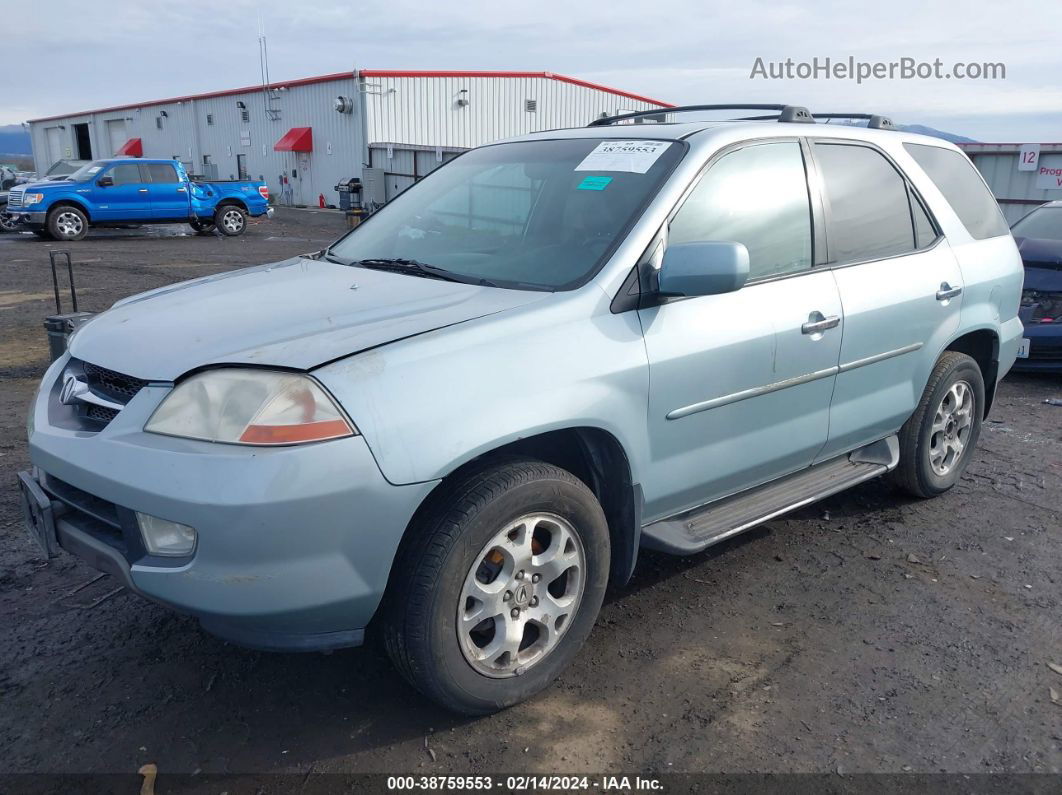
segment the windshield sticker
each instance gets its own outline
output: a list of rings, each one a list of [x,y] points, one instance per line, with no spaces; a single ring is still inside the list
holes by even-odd
[[[94,174],[100,171],[103,168],[100,166],[93,166],[88,169],[86,173],[90,175]]]
[[[605,189],[612,180],[612,177],[606,176],[586,176],[577,187],[578,190],[586,190],[601,191]]]
[[[645,174],[659,157],[672,143],[664,141],[638,140],[603,141],[576,166],[575,171],[619,171]]]

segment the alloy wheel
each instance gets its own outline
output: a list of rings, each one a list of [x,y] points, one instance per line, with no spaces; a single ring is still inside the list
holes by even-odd
[[[936,410],[930,432],[929,458],[932,469],[939,476],[944,476],[950,473],[964,455],[973,425],[975,404],[973,388],[965,381],[957,381],[948,389]]]
[[[477,556],[465,580],[457,610],[457,627],[460,648],[467,662],[478,672],[493,679],[520,675],[539,663],[555,649],[578,609],[585,583],[585,553],[579,536],[568,521],[554,514],[536,513],[522,516],[496,533]]]

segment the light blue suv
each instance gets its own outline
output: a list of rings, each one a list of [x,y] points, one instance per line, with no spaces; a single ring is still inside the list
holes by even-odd
[[[45,376],[28,422],[33,471],[19,474],[28,526],[49,554],[72,552],[147,598],[196,616],[207,630],[240,644],[277,650],[319,650],[360,644],[375,629],[404,675],[425,694],[459,712],[485,713],[519,702],[545,687],[575,655],[593,627],[607,586],[626,583],[642,546],[688,555],[794,508],[887,472],[915,496],[932,497],[952,488],[967,464],[999,381],[1012,365],[1021,338],[1022,262],[997,205],[968,159],[945,141],[897,132],[876,116],[867,127],[818,125],[804,109],[767,105],[759,120],[689,121],[684,109],[608,119],[585,128],[540,133],[472,150],[434,172],[323,252],[158,289],[120,302],[83,326]]]

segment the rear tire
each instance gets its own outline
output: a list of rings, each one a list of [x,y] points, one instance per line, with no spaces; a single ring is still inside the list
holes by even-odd
[[[84,212],[77,208],[69,205],[64,205],[56,208],[49,213],[47,223],[47,228],[50,234],[54,239],[64,241],[74,241],[83,239],[87,234],[89,226],[88,219]]]
[[[244,209],[236,205],[223,205],[216,210],[214,217],[214,224],[221,233],[227,236],[237,236],[243,234],[247,225],[247,215]]]
[[[488,714],[520,702],[546,688],[575,656],[592,629],[601,606],[608,579],[610,553],[607,521],[593,493],[571,473],[540,461],[516,460],[497,464],[462,479],[433,499],[412,524],[396,559],[382,616],[385,649],[402,675],[423,694],[451,710],[470,715]]]
[[[952,488],[966,469],[978,440],[985,406],[985,388],[980,368],[972,357],[949,350],[941,356],[933,370],[918,406],[899,433],[900,463],[891,475],[894,483],[913,496],[924,498],[935,497]]]

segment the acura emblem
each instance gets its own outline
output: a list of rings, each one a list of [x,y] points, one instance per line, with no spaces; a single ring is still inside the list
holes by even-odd
[[[72,374],[68,374],[64,376],[63,383],[60,393],[60,400],[63,405],[73,405],[79,401],[81,395],[88,391],[88,387],[86,383],[82,381]]]

